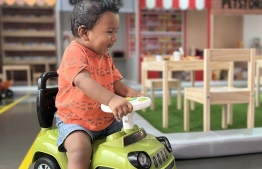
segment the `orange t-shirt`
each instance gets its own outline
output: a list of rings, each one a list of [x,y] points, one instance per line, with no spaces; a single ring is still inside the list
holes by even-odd
[[[58,86],[59,90],[56,99],[57,114],[63,122],[73,124],[78,124],[90,130],[95,131],[99,131],[104,129],[110,125],[113,121],[114,117],[112,113],[106,113],[101,110],[101,104],[93,100],[83,93],[80,89],[73,85],[73,81],[76,75],[82,70],[87,70],[92,78],[105,88],[113,92],[114,92],[114,82],[123,78],[116,68],[109,54],[105,55],[99,55],[81,45],[74,39],[66,49],[63,56],[61,64],[57,72],[59,76],[58,79]]]

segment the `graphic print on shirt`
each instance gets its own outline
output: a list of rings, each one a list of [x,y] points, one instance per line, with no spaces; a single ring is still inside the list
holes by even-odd
[[[109,54],[105,55],[99,55],[88,49],[80,45],[77,41],[73,41],[69,46],[63,55],[63,59],[60,66],[58,70],[59,77],[59,90],[57,98],[58,114],[65,123],[69,123],[78,124],[83,126],[91,130],[96,131],[104,129],[111,124],[114,119],[114,114],[104,113],[101,109],[101,104],[96,101],[91,99],[76,86],[74,86],[74,79],[77,75],[79,73],[84,70],[88,71],[89,75],[93,79],[106,89],[114,93],[114,84],[116,80],[121,80],[122,76],[121,75],[115,66],[112,58]]]

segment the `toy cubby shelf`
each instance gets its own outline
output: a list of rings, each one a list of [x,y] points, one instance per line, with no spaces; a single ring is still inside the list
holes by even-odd
[[[184,32],[183,34],[184,13],[180,10],[153,10],[141,9],[140,14],[140,21],[139,19],[140,26],[139,30],[140,36],[139,42],[140,48],[140,54],[144,55],[149,53],[154,55],[159,54],[172,54],[174,50],[178,49],[179,47],[183,47],[183,38]],[[127,26],[128,34],[127,32],[128,39],[127,44],[128,42],[127,49],[130,56],[134,55],[135,49],[135,14],[127,14]]]
[[[41,72],[46,71],[49,71],[49,68],[46,70],[46,62],[50,63],[48,66],[54,67],[56,62],[57,56],[55,24],[55,12],[54,7],[41,7],[35,6],[31,7],[27,6],[0,6],[0,14],[1,18],[0,22],[1,46],[1,52],[2,66],[17,65],[29,66],[34,70]],[[42,65],[38,64],[40,60],[44,64]],[[2,75],[7,78],[9,75]],[[32,71],[33,75],[34,77],[34,71]],[[7,70],[12,72],[12,70]]]
[[[183,45],[182,41],[183,33],[183,12],[181,11],[169,10],[170,11],[160,10],[147,10],[143,9],[142,11],[141,9],[141,24],[140,22],[141,37],[140,42],[141,40],[141,54],[145,54],[149,52],[152,54],[172,54],[174,50],[175,50],[182,46]]]

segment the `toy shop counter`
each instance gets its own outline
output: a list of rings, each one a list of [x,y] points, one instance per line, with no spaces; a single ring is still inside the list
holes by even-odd
[[[203,158],[224,156],[237,155],[256,153],[262,152],[262,148],[261,144],[262,140],[262,128],[245,129],[223,130],[204,132],[196,132],[174,133],[163,133],[154,128],[154,127],[142,118],[139,114],[135,113],[134,120],[138,126],[143,127],[148,133],[161,136],[166,136],[169,140],[172,147],[172,153],[176,159],[184,159]]]

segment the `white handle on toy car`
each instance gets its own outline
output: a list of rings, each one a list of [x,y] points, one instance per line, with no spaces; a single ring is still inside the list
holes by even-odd
[[[123,128],[126,129],[132,129],[134,125],[133,123],[133,119],[134,111],[140,110],[149,107],[151,104],[151,99],[148,97],[136,97],[132,98],[126,98],[133,106],[133,112],[128,114],[129,115],[123,116],[122,120],[123,122]],[[112,110],[107,106],[102,104],[101,107],[102,111],[109,113],[112,113]]]

